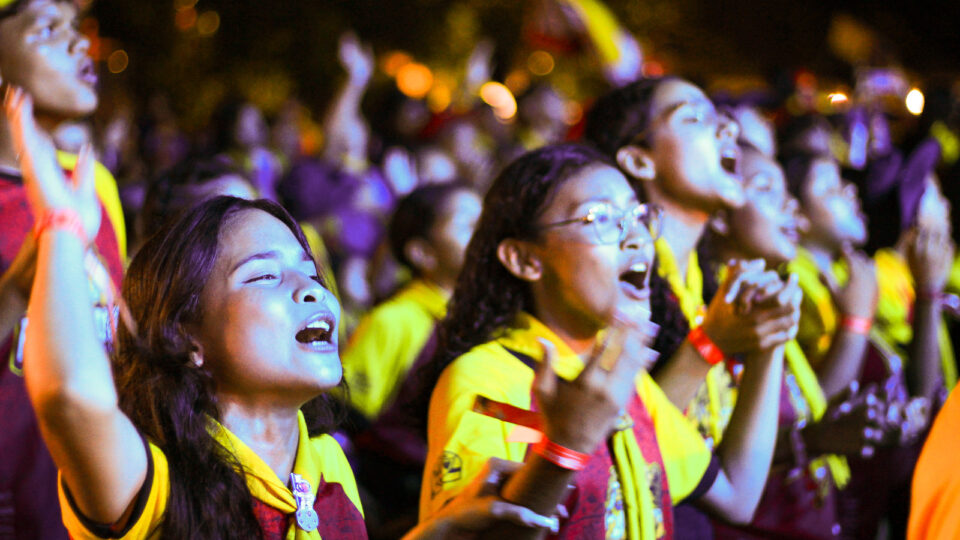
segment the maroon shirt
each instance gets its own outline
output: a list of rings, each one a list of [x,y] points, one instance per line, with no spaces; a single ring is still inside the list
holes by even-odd
[[[22,358],[15,354],[12,336],[0,336],[0,439],[0,540],[13,539],[67,539],[67,533],[62,524],[56,485],[57,471],[41,437],[38,425],[26,392],[22,376]],[[0,173],[0,272],[6,271],[19,250],[26,235],[30,233],[34,222],[20,177]],[[115,286],[119,288],[123,268],[119,253],[118,242],[107,213],[103,210],[102,225],[95,240],[97,251]]]

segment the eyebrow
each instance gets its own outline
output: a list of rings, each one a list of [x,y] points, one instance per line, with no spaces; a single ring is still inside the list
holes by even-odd
[[[230,272],[231,274],[244,265],[252,261],[258,260],[275,259],[281,259],[281,254],[276,250],[268,250],[270,251],[259,252],[251,255],[237,262],[232,268]],[[306,252],[304,250],[300,262],[309,262],[314,263],[314,259]]]

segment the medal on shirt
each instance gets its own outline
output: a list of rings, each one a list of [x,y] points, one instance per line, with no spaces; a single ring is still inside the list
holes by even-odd
[[[295,516],[299,528],[308,532],[313,531],[319,524],[319,518],[313,507],[315,498],[312,492],[310,484],[298,474],[291,472],[290,481],[297,508]]]

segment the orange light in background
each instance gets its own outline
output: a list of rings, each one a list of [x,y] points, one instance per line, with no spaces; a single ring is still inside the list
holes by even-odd
[[[385,73],[391,77],[397,77],[400,70],[402,68],[413,61],[410,55],[401,51],[393,51],[386,54],[381,61],[381,68]]]
[[[578,124],[581,120],[583,116],[583,108],[577,101],[569,101],[565,106],[565,115],[564,122],[568,125],[572,126]]]
[[[480,92],[480,96],[483,101],[492,107],[495,115],[502,120],[507,120],[511,119],[516,115],[517,109],[517,104],[514,96],[506,86],[498,82],[490,81],[481,85]]]
[[[662,76],[665,72],[663,65],[659,61],[653,60],[649,60],[643,63],[643,75],[651,77],[657,77]]]
[[[452,89],[446,84],[436,83],[427,95],[427,104],[431,111],[435,113],[440,113],[448,108],[452,100]]]
[[[129,61],[128,54],[123,49],[119,49],[111,53],[107,61],[107,67],[111,73],[118,74],[124,71],[128,67]]]
[[[905,106],[910,113],[916,116],[921,115],[924,109],[925,103],[925,98],[922,92],[917,88],[912,88],[907,94],[905,98]]]
[[[175,15],[175,24],[178,29],[182,31],[185,31],[193,28],[197,21],[198,17],[196,10],[192,7],[188,7],[177,11]]]
[[[183,10],[193,8],[196,4],[198,0],[174,0],[174,8],[177,10]]]
[[[426,66],[422,64],[412,62],[405,65],[398,70],[396,78],[397,87],[401,92],[410,97],[416,99],[424,98],[430,90],[433,84],[433,75],[430,69]]]
[[[555,66],[554,58],[547,51],[538,50],[531,53],[528,58],[527,63],[528,68],[533,75],[544,76],[552,72]]]
[[[206,11],[197,18],[196,24],[198,32],[201,36],[210,36],[218,31],[220,24],[220,17],[217,11]]]
[[[515,69],[508,74],[504,81],[505,86],[515,95],[522,94],[530,86],[531,82],[529,73],[525,70],[521,69]]]
[[[835,92],[833,93],[829,93],[827,97],[830,102],[832,106],[837,106],[845,104],[849,101],[849,97],[845,93],[841,92]]]

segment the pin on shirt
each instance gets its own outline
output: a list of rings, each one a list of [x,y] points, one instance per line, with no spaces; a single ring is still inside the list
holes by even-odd
[[[292,472],[290,476],[290,481],[297,508],[295,515],[298,527],[303,530],[309,532],[317,528],[319,524],[319,518],[313,507],[315,497],[312,493],[310,484],[298,474]]]

